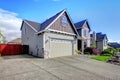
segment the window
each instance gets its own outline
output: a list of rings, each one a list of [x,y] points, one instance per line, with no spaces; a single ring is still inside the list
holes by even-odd
[[[68,23],[66,16],[63,16],[61,20],[62,24],[63,27],[67,27]]]
[[[83,33],[85,37],[88,36],[88,31],[87,30],[83,30]]]

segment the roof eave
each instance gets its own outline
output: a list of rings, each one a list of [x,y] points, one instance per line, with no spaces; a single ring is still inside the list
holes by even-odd
[[[73,27],[77,35],[79,35],[76,28],[75,29],[75,25],[74,25],[72,20],[68,12],[67,11],[66,9],[66,14],[67,14]]]

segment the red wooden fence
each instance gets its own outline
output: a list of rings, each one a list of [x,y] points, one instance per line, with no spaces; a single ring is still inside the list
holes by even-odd
[[[16,55],[21,54],[28,53],[28,46],[27,45],[13,44],[0,44],[0,53],[2,56],[7,55]]]

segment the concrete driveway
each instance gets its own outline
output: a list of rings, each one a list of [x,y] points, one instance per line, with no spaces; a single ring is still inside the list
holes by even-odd
[[[0,59],[0,80],[120,80],[120,66],[115,65],[98,61],[90,59],[88,56],[82,55],[74,56],[62,57],[50,59],[44,59],[36,58],[26,55],[20,55],[18,56],[7,56]]]

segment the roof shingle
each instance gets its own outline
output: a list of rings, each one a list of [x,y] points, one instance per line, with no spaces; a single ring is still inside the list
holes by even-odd
[[[55,15],[48,19],[42,23],[39,31],[43,30],[52,22],[65,10],[63,10],[59,12]]]
[[[28,20],[24,20],[31,25],[35,30],[39,31],[40,27],[40,23]]]
[[[83,27],[83,24],[87,21],[85,20],[78,22],[74,24],[77,29],[79,29]]]

